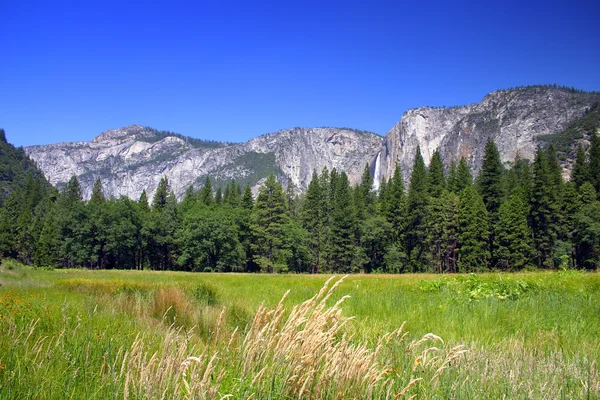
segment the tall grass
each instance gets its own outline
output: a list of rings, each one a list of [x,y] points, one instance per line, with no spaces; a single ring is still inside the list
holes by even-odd
[[[0,275],[0,398],[226,398],[381,398],[408,397],[435,398],[599,398],[600,319],[600,280],[598,274],[564,273],[536,273],[509,275],[433,276],[350,276],[340,281],[321,276],[270,276],[99,271],[39,271],[15,266]]]

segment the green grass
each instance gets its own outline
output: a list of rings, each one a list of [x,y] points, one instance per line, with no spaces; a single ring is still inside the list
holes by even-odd
[[[162,358],[179,367],[186,356],[198,356],[206,369],[211,355],[218,354],[207,382],[219,388],[217,398],[230,392],[236,398],[287,398],[283,372],[267,370],[269,377],[247,377],[240,368],[242,338],[260,305],[274,309],[287,290],[286,312],[319,291],[329,276],[287,275],[205,274],[162,272],[63,270],[37,270],[5,262],[0,270],[0,398],[109,398],[178,397],[188,389],[180,383],[192,377],[173,371],[174,380],[160,380],[161,394],[144,385],[143,376],[134,373],[146,369],[157,376],[168,369],[152,369],[152,362]],[[425,398],[600,398],[600,274],[565,271],[510,274],[454,275],[351,275],[336,289],[328,304],[332,305],[344,295],[350,296],[342,305],[343,317],[354,317],[335,338],[351,335],[354,345],[364,343],[372,351],[381,337],[405,324],[406,338],[383,346],[376,361],[393,387],[392,398],[413,379],[423,378],[408,389],[405,395]],[[426,344],[413,348],[409,345],[431,332],[444,339],[444,343]],[[341,391],[329,391],[326,398],[340,398]],[[452,358],[460,344],[468,352]],[[425,353],[432,345],[439,349]],[[442,374],[434,375],[442,365]],[[199,374],[193,382],[202,382]],[[239,334],[231,336],[237,326]]]

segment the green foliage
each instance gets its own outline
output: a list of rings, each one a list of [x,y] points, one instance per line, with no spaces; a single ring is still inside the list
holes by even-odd
[[[517,300],[532,290],[537,290],[536,286],[518,279],[513,280],[491,279],[484,278],[475,274],[462,275],[451,278],[439,278],[432,280],[423,280],[419,282],[420,291],[429,292],[445,291],[452,294],[457,300],[478,301],[489,299],[506,300]]]
[[[489,242],[488,213],[481,197],[473,186],[468,186],[461,194],[460,201],[458,235],[458,245],[459,249],[458,264],[458,272],[471,272],[482,271],[486,269],[490,260]]]
[[[524,268],[529,264],[531,255],[531,233],[527,224],[527,219],[528,213],[523,190],[515,191],[508,201],[500,205],[498,223],[494,226],[495,232],[494,238],[495,242],[497,265],[500,269],[519,270]]]
[[[559,159],[563,160],[573,155],[577,150],[578,142],[596,131],[600,126],[600,103],[596,102],[587,111],[582,117],[575,120],[568,125],[563,131],[552,134],[539,136],[538,139],[545,145],[552,145],[556,150]]]
[[[286,268],[286,264],[282,250],[284,231],[284,227],[288,220],[288,216],[286,212],[285,199],[282,186],[275,179],[275,175],[269,175],[265,183],[260,189],[254,208],[252,230],[253,240],[252,247],[254,251],[254,260],[260,267],[262,271],[271,273],[280,271]]]
[[[414,272],[422,271],[425,266],[426,250],[424,244],[425,235],[424,222],[428,200],[427,185],[427,172],[419,147],[417,150],[411,175],[407,201],[407,219],[408,221],[406,231],[406,248],[411,261],[411,266]]]
[[[500,155],[497,147],[494,141],[489,139],[486,144],[484,154],[482,168],[478,177],[477,182],[479,191],[487,210],[490,215],[492,222],[496,222],[496,217],[503,196],[501,180],[503,172],[503,167],[500,159]]]

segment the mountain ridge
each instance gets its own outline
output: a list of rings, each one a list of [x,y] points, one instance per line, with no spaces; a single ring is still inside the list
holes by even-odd
[[[306,190],[313,171],[334,168],[346,171],[352,183],[358,183],[366,163],[370,166],[376,186],[383,179],[389,179],[397,162],[408,179],[417,147],[421,148],[426,164],[438,148],[445,164],[465,156],[475,173],[480,169],[484,143],[489,139],[496,140],[504,163],[512,161],[518,151],[522,158],[532,159],[540,137],[560,132],[591,109],[600,99],[600,93],[547,85],[538,85],[499,90],[486,94],[479,103],[449,107],[435,107],[425,106],[405,111],[397,124],[384,137],[372,132],[349,128],[295,128],[264,134],[241,143],[207,141],[138,125],[104,131],[89,142],[76,142],[26,147],[25,151],[36,161],[51,183],[60,186],[73,175],[80,176],[84,197],[89,197],[94,180],[101,178],[108,196],[126,195],[135,198],[144,190],[151,194],[164,174],[168,177],[177,196],[181,198],[190,184],[198,188],[209,175],[219,186],[233,178],[244,184],[249,184],[256,190],[270,172],[286,185],[290,182],[299,190]]]

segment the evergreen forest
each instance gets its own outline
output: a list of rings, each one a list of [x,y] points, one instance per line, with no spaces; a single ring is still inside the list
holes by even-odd
[[[565,180],[553,145],[538,149],[533,161],[517,158],[508,167],[502,164],[494,141],[487,142],[482,168],[475,180],[466,159],[461,159],[445,167],[437,151],[427,167],[419,151],[415,157],[411,175],[406,182],[400,169],[375,192],[369,166],[365,166],[360,185],[351,186],[345,171],[330,170],[315,171],[305,195],[297,195],[292,184],[285,188],[271,174],[255,196],[248,185],[244,189],[234,180],[220,187],[208,176],[200,188],[190,187],[179,202],[172,191],[167,178],[163,177],[151,200],[144,191],[136,202],[126,197],[105,198],[100,180],[96,181],[91,198],[84,202],[79,183],[74,175],[60,192],[51,186],[23,151],[6,142],[4,131],[0,131],[0,258],[12,258],[29,265],[51,268],[130,269],[237,272],[354,273],[382,273],[515,271],[532,268],[549,269],[566,268],[597,269],[600,265],[600,138],[592,133],[589,146],[578,148],[570,180]]]

